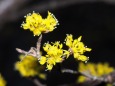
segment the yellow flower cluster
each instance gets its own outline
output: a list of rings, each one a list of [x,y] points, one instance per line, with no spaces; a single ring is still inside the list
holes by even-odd
[[[91,51],[91,49],[86,47],[83,43],[82,41],[81,43],[81,36],[77,39],[73,40],[73,36],[70,34],[68,34],[65,40],[65,44],[70,48],[67,50],[62,49],[63,45],[64,44],[62,44],[58,41],[54,43],[50,44],[49,43],[45,43],[43,47],[44,50],[47,54],[43,56],[40,57],[39,61],[41,65],[47,64],[46,65],[48,66],[46,67],[48,70],[52,70],[53,66],[57,63],[59,63],[63,61],[65,57],[68,58],[69,56],[69,55],[73,54],[75,59],[79,60],[88,62],[87,61],[88,59],[89,58],[82,54],[87,51]],[[57,24],[58,26],[58,22],[54,15],[52,13],[48,12],[48,14],[47,18],[43,19],[41,15],[37,13],[33,12],[32,14],[29,13],[26,17],[26,21],[22,23],[22,26],[25,30],[28,29],[33,32],[34,35],[37,36],[38,36],[43,33],[47,33],[53,31],[56,27]],[[27,60],[23,61],[19,64],[16,64],[16,69],[19,70],[22,76],[32,76],[37,75],[37,72],[36,73],[35,68],[37,71],[36,65],[36,63],[29,61],[25,61]],[[30,57],[29,55],[28,57],[28,58],[25,59],[30,59],[29,57]],[[31,66],[24,66],[27,65],[26,64]],[[28,71],[28,68],[30,72],[26,72]]]
[[[6,82],[0,73],[0,86],[6,86]]]
[[[25,56],[27,57],[23,59],[24,56],[25,55],[20,55],[19,59],[20,58],[21,59],[19,60],[24,59],[20,62],[16,62],[15,65],[15,69],[18,70],[23,77],[31,77],[38,76],[43,79],[45,78],[45,74],[43,74],[41,73],[41,69],[42,69],[38,63],[38,59],[33,57],[34,56]]]
[[[47,54],[46,55],[41,57],[39,63],[40,61],[41,66],[42,65],[46,63],[47,65],[47,70],[52,70],[54,64],[55,65],[57,63],[59,63],[63,61],[63,56],[69,56],[69,52],[65,50],[62,49],[63,45],[64,44],[62,44],[58,41],[54,43],[52,43],[52,45],[48,43],[45,43],[43,48],[44,50],[44,52],[45,50]]]
[[[84,52],[89,51],[91,51],[91,49],[86,47],[83,43],[82,41],[81,43],[81,40],[82,36],[81,36],[77,39],[73,40],[73,38],[72,34],[67,34],[67,38],[66,36],[65,43],[67,47],[68,45],[69,49],[70,52],[72,52],[70,53],[74,55],[74,58],[78,59],[76,60],[87,61],[88,60],[88,56],[87,58],[84,54],[83,56]]]
[[[109,64],[107,63],[97,63],[99,64],[89,63],[85,64],[83,63],[79,63],[79,69],[77,69],[81,72],[84,72],[89,71],[89,72],[91,75],[99,77],[110,73],[114,71],[114,68],[109,66]],[[78,81],[80,83],[84,82],[86,79],[87,78],[83,76],[79,76]]]
[[[33,12],[31,15],[31,13],[27,14],[26,19],[26,21],[22,23],[22,26],[25,30],[28,29],[33,32],[34,35],[37,36],[38,36],[42,33],[47,33],[53,31],[56,27],[57,24],[58,26],[58,22],[54,15],[52,13],[48,12],[48,14],[47,18],[43,19],[41,15],[37,13]]]

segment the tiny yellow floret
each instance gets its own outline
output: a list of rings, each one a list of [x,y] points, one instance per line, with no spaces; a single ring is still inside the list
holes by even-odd
[[[22,28],[26,29],[24,30],[28,29],[33,32],[34,35],[37,36],[38,36],[43,33],[47,33],[53,31],[56,27],[58,25],[58,21],[55,17],[51,12],[48,12],[48,14],[47,18],[43,19],[41,15],[37,13],[33,12],[31,15],[31,13],[27,14],[28,15],[24,17],[26,17],[26,21],[22,23]]]

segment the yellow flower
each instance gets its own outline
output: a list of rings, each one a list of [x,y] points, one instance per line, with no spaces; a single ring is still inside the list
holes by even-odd
[[[43,19],[41,15],[37,13],[33,12],[31,15],[31,13],[27,14],[26,19],[26,21],[22,23],[22,26],[25,30],[28,29],[33,32],[34,35],[37,36],[38,36],[42,33],[47,33],[53,31],[56,27],[57,24],[58,26],[58,22],[54,15],[52,13],[48,12],[48,14],[47,18]]]
[[[39,76],[41,73],[41,69],[42,69],[38,63],[38,59],[32,56],[26,56],[26,58],[25,58],[20,62],[16,62],[15,65],[15,69],[18,70],[23,77],[29,77],[32,76],[30,77]],[[22,55],[20,55],[20,59],[21,59],[25,56]],[[43,64],[42,61],[41,64]]]
[[[83,72],[89,71],[90,74],[94,76],[100,77],[104,75],[108,74],[114,71],[114,68],[109,66],[109,64],[107,63],[97,63],[99,64],[91,63],[83,64],[85,63],[79,63],[78,71]],[[83,76],[79,76],[77,82],[81,83],[85,81],[86,79],[87,78]]]
[[[68,56],[68,54],[69,52],[65,50],[62,49],[63,45],[58,41],[56,42],[51,44],[47,43],[45,43],[43,47],[44,51],[46,51],[47,54],[46,55],[41,57],[39,63],[40,61],[41,66],[43,62],[43,64],[46,63],[47,64],[47,68],[48,70],[52,70],[53,66],[57,63],[59,63],[63,61],[63,56]],[[46,60],[43,60],[44,59]]]
[[[67,34],[67,38],[66,36],[65,43],[67,47],[68,45],[69,49],[70,52],[72,52],[70,53],[74,55],[74,58],[78,59],[76,60],[87,61],[88,60],[88,56],[87,58],[84,54],[83,56],[84,52],[89,51],[91,51],[91,49],[86,47],[83,43],[82,41],[81,43],[81,40],[82,36],[81,36],[77,39],[73,40],[73,38],[72,34]]]
[[[6,82],[0,73],[0,86],[6,86]]]

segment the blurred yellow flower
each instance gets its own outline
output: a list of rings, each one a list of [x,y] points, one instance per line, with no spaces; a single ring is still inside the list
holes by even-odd
[[[6,86],[6,82],[0,73],[0,86]]]
[[[16,62],[15,65],[15,69],[20,72],[20,74],[24,77],[28,77],[41,76],[41,73],[42,69],[39,64],[38,61],[38,59],[32,56],[26,56],[26,58],[25,58],[20,62]],[[25,55],[20,55],[19,59],[20,57],[20,61],[24,56]],[[43,74],[42,75],[43,77]],[[45,74],[44,75],[45,77]]]
[[[87,71],[88,72],[92,75],[97,77],[101,77],[102,76],[110,73],[114,71],[114,68],[109,66],[109,64],[107,63],[97,63],[99,64],[91,63],[83,64],[85,63],[79,63],[78,71],[82,72],[86,72]],[[79,76],[77,82],[81,83],[85,81],[86,79],[87,78],[83,76]]]
[[[25,30],[28,29],[33,32],[34,35],[37,36],[38,36],[42,33],[47,33],[53,31],[56,27],[57,24],[58,26],[58,22],[54,15],[50,12],[48,12],[48,14],[47,18],[43,19],[41,15],[37,13],[33,12],[31,15],[31,13],[27,14],[26,19],[26,21],[22,23],[22,26]]]
[[[76,60],[87,61],[88,60],[88,56],[87,58],[84,54],[83,56],[84,52],[89,51],[91,51],[91,48],[87,48],[83,43],[82,41],[81,43],[81,40],[82,36],[81,36],[77,39],[73,40],[73,35],[71,34],[67,34],[67,36],[65,40],[66,47],[67,45],[69,47],[69,51],[72,52],[70,53],[74,55],[74,58],[78,59]]]
[[[59,63],[63,61],[63,56],[70,56],[68,55],[69,53],[69,52],[65,50],[62,49],[63,45],[64,44],[62,44],[58,41],[54,43],[52,43],[52,45],[48,43],[45,43],[43,47],[44,51],[46,51],[47,54],[46,55],[41,57],[39,63],[40,61],[41,66],[42,65],[46,63],[47,64],[47,68],[48,70],[52,70],[54,64],[55,65],[57,63]]]

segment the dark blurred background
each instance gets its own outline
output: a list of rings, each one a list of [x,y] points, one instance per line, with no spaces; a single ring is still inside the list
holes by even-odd
[[[26,31],[21,28],[21,22],[25,20],[24,17],[27,14],[32,12],[33,11],[40,13],[44,18],[47,16],[47,12],[49,11],[53,13],[59,21],[60,25],[52,32],[43,35],[43,39],[42,41],[43,43],[48,41],[53,42],[59,40],[63,42],[66,36],[66,34],[73,34],[75,39],[81,35],[83,36],[82,40],[88,47],[92,48],[92,51],[88,53],[85,54],[90,57],[89,63],[90,62],[109,62],[111,66],[115,66],[114,61],[115,63],[115,1],[113,0],[61,0],[0,0],[0,74],[1,72],[7,82],[7,86],[35,86],[33,83],[26,79],[20,76],[18,72],[14,70],[14,63],[19,60],[18,57],[19,53],[14,49],[17,48],[17,47],[28,51],[31,46],[36,46],[36,42],[38,37],[34,37],[32,33],[28,30]],[[54,67],[53,71],[49,72],[45,72],[49,75],[47,76],[48,80],[46,81],[48,86],[55,86],[67,83],[73,83],[76,79],[77,76],[70,74],[62,74],[58,71],[59,69],[58,67]],[[73,59],[70,58],[62,64],[61,63],[62,68],[68,68],[76,70],[77,68],[77,62]]]

